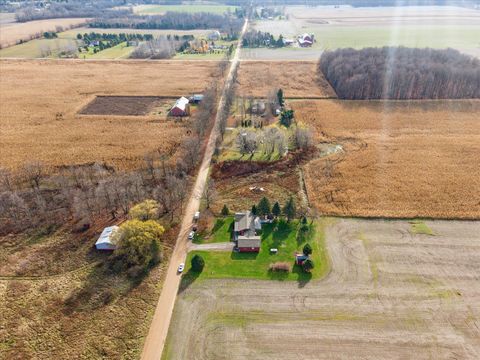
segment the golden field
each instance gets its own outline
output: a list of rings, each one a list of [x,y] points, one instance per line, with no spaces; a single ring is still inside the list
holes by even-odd
[[[0,46],[5,47],[14,45],[21,40],[29,40],[37,34],[49,31],[56,31],[56,27],[61,27],[66,29],[83,24],[88,19],[82,18],[66,18],[62,19],[53,19],[39,20],[22,23],[16,22],[11,22],[0,25]]]
[[[165,152],[175,148],[187,130],[184,124],[167,121],[164,116],[84,116],[76,114],[98,95],[163,96],[180,96],[202,91],[209,82],[216,63],[196,61],[188,62],[162,61],[89,61],[73,60],[65,61],[37,60],[33,61],[1,60],[0,67],[2,78],[0,85],[0,149],[1,157],[0,166],[15,169],[30,161],[40,161],[51,166],[74,165],[100,161],[124,169],[135,167],[135,163],[150,151]]]
[[[388,101],[354,101],[321,100],[317,101],[298,101],[289,103],[295,109],[297,119],[314,128],[317,141],[341,145],[343,149],[310,162],[304,167],[309,200],[321,214],[374,217],[420,217],[480,219],[480,123],[477,118],[480,111],[480,101],[406,101],[402,102]]]
[[[262,97],[266,97],[272,89],[282,88],[286,98],[336,98],[336,94],[322,74],[317,71],[317,62],[311,61],[242,61],[238,71],[238,84],[239,82],[238,94],[247,96]]]

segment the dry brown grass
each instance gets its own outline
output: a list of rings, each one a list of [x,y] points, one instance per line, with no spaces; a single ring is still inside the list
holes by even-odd
[[[478,119],[480,101],[373,102],[324,100],[291,102],[298,119],[315,128],[317,140],[342,145],[345,151],[312,161],[304,168],[309,199],[322,214],[353,216],[458,218],[480,218],[480,123]]]
[[[82,18],[65,18],[63,19],[55,19],[39,20],[22,23],[15,22],[11,23],[2,24],[0,28],[0,46],[5,47],[14,45],[21,40],[29,40],[33,36],[39,33],[50,31],[55,31],[57,26],[60,26],[64,28],[68,28],[79,25],[85,22],[88,19]]]
[[[164,116],[81,116],[76,114],[97,95],[172,96],[186,95],[203,90],[211,79],[210,75],[216,66],[216,62],[132,61],[55,61],[35,60],[31,61],[1,60],[0,65],[2,80],[0,84],[0,151],[1,155],[0,166],[17,168],[27,162],[37,160],[52,166],[58,166],[103,161],[122,169],[133,168],[146,152],[153,151],[167,152],[175,148],[187,131],[184,124],[167,121]]]
[[[242,95],[260,97],[266,97],[271,90],[277,88],[282,88],[286,97],[321,98],[337,97],[329,84],[317,70],[317,63],[312,61],[276,61],[272,62],[266,61],[242,61],[240,65],[238,78],[239,86],[238,93]]]

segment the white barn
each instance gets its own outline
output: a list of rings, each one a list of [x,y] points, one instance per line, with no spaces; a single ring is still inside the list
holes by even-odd
[[[113,234],[118,230],[118,226],[112,226],[110,227],[106,227],[102,232],[99,238],[95,244],[97,250],[114,250],[116,249],[116,245],[113,239]]]

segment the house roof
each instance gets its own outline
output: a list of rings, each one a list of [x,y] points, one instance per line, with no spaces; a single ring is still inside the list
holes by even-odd
[[[188,99],[182,96],[182,97],[177,100],[175,104],[172,108],[178,108],[184,111],[186,110],[186,106],[188,105],[189,101]]]
[[[256,229],[261,229],[261,224],[257,217],[252,214],[251,211],[245,211],[247,212],[235,213],[234,231],[238,232],[239,231],[252,230],[250,231],[255,232]]]
[[[115,245],[115,243],[112,238],[113,233],[118,230],[118,226],[112,226],[110,227],[106,227],[102,232],[99,238],[95,244],[95,246],[108,244],[109,245]]]
[[[252,236],[248,237],[244,236],[239,236],[237,240],[237,245],[239,248],[246,247],[260,247],[261,243],[261,241],[260,236]]]

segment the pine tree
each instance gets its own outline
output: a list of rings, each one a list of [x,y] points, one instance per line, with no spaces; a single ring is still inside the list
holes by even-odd
[[[287,222],[288,222],[295,217],[296,213],[296,207],[294,202],[293,197],[290,197],[283,209],[283,213],[287,218]]]
[[[200,272],[203,271],[203,270],[205,263],[204,259],[199,255],[197,254],[195,255],[194,255],[191,261],[191,266],[192,270],[196,272]]]
[[[312,269],[313,271],[314,265],[314,264],[312,260],[308,259],[304,261],[302,266],[304,271],[307,272],[311,272]]]
[[[271,206],[269,200],[265,197],[263,197],[258,204],[257,208],[258,210],[258,215],[263,216],[269,215],[271,211]]]
[[[228,216],[229,214],[230,213],[228,208],[226,204],[225,204],[222,209],[221,212],[222,215],[224,216]]]
[[[308,243],[304,245],[303,250],[303,254],[307,256],[310,256],[312,254],[313,250],[310,244],[309,245]]]
[[[257,215],[257,209],[256,205],[253,205],[251,211],[253,215]]]
[[[275,203],[272,208],[272,214],[276,217],[280,216],[281,214],[281,210],[280,206],[278,202],[275,202]]]
[[[281,89],[279,89],[277,93],[277,97],[279,105],[282,107],[284,106],[283,90]]]

